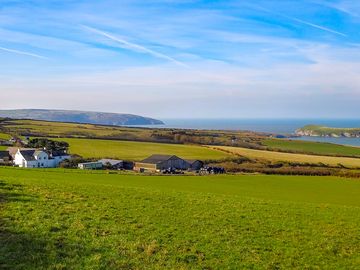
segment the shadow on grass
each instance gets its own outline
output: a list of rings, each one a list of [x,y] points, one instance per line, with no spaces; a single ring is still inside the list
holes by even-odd
[[[0,269],[46,269],[53,268],[50,259],[51,255],[50,250],[51,245],[55,245],[45,239],[41,239],[33,235],[29,235],[21,232],[21,228],[16,227],[14,221],[15,215],[8,217],[4,217],[4,210],[9,203],[20,203],[20,208],[22,203],[36,200],[36,197],[25,194],[21,185],[12,185],[0,180]]]

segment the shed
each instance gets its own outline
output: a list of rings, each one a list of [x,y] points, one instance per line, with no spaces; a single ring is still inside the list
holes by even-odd
[[[89,162],[85,163],[80,163],[78,164],[78,168],[84,170],[92,170],[101,169],[103,168],[103,164],[100,162]]]
[[[0,163],[2,163],[9,162],[11,159],[11,157],[8,151],[0,151]]]
[[[111,169],[123,169],[124,167],[124,161],[122,160],[106,159],[102,159],[97,162],[101,162],[104,167],[111,167]]]

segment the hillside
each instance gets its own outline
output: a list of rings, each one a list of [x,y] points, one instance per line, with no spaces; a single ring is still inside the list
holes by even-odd
[[[297,130],[296,129],[296,134],[300,136],[312,136],[331,137],[360,137],[360,128],[336,128],[323,126],[315,125],[308,125],[304,127]]]
[[[158,125],[164,124],[162,121],[146,117],[136,115],[128,114],[111,113],[97,112],[79,111],[69,110],[54,110],[32,109],[22,109],[18,110],[0,110],[0,117],[18,119],[29,119],[51,121],[67,122],[82,123],[119,126],[120,125]]]

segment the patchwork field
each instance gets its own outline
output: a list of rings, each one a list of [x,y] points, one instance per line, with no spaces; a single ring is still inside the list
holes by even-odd
[[[70,152],[73,154],[78,154],[86,158],[101,158],[105,157],[110,158],[116,158],[128,160],[141,160],[153,154],[162,154],[177,155],[180,157],[188,159],[192,159],[211,160],[224,158],[230,156],[230,154],[196,145],[165,144],[140,142],[106,140],[84,139],[74,139],[62,138],[57,140],[59,140],[68,142],[70,146]]]
[[[356,168],[360,168],[360,158],[339,157],[323,156],[300,154],[286,153],[270,151],[256,150],[244,148],[237,147],[215,146],[209,146],[209,148],[221,150],[228,153],[233,154],[239,155],[253,159],[262,159],[272,161],[285,161],[289,162],[310,163],[323,163],[329,165],[336,165],[341,164],[348,167]]]
[[[74,171],[50,170],[46,171],[0,168],[0,269],[227,269],[356,269],[360,262],[360,198],[360,181],[327,177],[235,176],[216,176],[212,177],[112,175],[98,172],[90,173]]]
[[[314,142],[300,141],[295,140],[273,139],[268,139],[263,141],[263,144],[271,148],[278,149],[285,151],[293,151],[310,153],[320,155],[334,155],[354,157],[360,157],[360,147],[355,147],[339,145],[327,143]]]

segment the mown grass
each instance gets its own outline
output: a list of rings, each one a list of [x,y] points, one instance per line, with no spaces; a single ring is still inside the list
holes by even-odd
[[[5,269],[245,269],[357,269],[360,258],[360,230],[358,225],[360,221],[360,181],[327,177],[235,176],[201,177],[189,177],[110,175],[99,173],[85,173],[77,171],[46,170],[40,171],[0,168],[0,233],[0,268]]]
[[[230,155],[217,150],[209,149],[208,148],[196,145],[188,145],[170,144],[158,143],[136,142],[124,141],[106,140],[84,139],[74,139],[62,138],[57,140],[59,140],[68,142],[70,146],[70,152],[73,154],[77,154],[82,156],[85,158],[115,158],[129,160],[141,160],[155,154],[162,154],[177,155],[182,158],[191,159],[211,160],[224,158],[230,156]]]
[[[315,142],[299,141],[295,140],[275,139],[268,139],[263,141],[263,144],[271,148],[278,149],[284,151],[292,151],[308,153],[322,155],[333,155],[355,157],[360,157],[360,147],[355,147],[339,145],[328,143]]]
[[[258,150],[237,147],[215,146],[209,146],[209,148],[221,150],[225,152],[243,156],[252,159],[261,159],[271,161],[282,161],[286,162],[307,163],[315,163],[313,164],[321,163],[334,166],[341,164],[344,166],[354,168],[360,168],[360,158],[338,157],[325,156],[309,155],[303,154],[285,153],[272,151]]]

